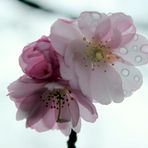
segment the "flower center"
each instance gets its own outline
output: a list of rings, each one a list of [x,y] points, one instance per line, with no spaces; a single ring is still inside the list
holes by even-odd
[[[83,58],[85,60],[86,66],[90,63],[91,63],[94,70],[94,66],[99,66],[99,63],[103,61],[104,63],[106,62],[111,64],[114,65],[113,62],[117,60],[118,60],[119,57],[111,52],[111,47],[107,46],[107,40],[104,44],[102,41],[98,42],[97,42],[92,39],[92,41],[90,42],[87,41],[85,37],[84,36],[83,41],[86,42],[86,47],[84,51]]]
[[[42,102],[44,103],[47,108],[56,110],[58,111],[57,120],[56,118],[57,122],[63,123],[61,122],[67,122],[64,118],[63,119],[61,115],[62,109],[66,106],[70,107],[68,106],[70,106],[70,102],[74,99],[71,95],[71,91],[69,89],[65,88],[60,88],[58,89],[48,90],[43,93],[41,97]]]

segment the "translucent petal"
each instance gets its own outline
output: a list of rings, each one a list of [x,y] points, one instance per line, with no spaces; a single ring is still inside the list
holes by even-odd
[[[79,107],[76,101],[74,99],[70,101],[69,109],[71,114],[72,122],[73,127],[76,127],[78,123],[80,116],[79,111]]]
[[[114,66],[117,72],[119,73],[122,80],[122,85],[124,92],[124,96],[126,97],[131,95],[133,91],[135,91],[141,87],[143,80],[142,81],[142,76],[139,70],[136,68],[130,65],[127,65],[122,63],[116,62]]]
[[[135,36],[130,42],[119,49],[115,49],[113,52],[118,55],[122,57],[125,60],[131,63],[132,64],[137,66],[138,65],[142,65],[148,63],[148,40],[144,37],[140,35],[136,34]]]
[[[84,12],[82,13],[81,13],[79,18],[78,20],[78,24],[80,29],[86,38],[91,39],[93,37],[94,37],[96,29],[96,27],[98,31],[98,34],[101,30],[100,31],[97,27],[101,20],[102,20],[102,19],[105,15],[106,14],[102,14],[97,12]],[[102,26],[101,24],[101,28],[105,28]],[[101,37],[101,34],[100,35]]]
[[[68,23],[65,21],[61,20],[57,20],[53,25],[51,28],[51,36],[50,34],[51,43],[54,48],[59,54],[63,55],[65,50],[70,42],[76,39],[79,39],[81,36],[79,31],[76,26],[72,23]]]
[[[124,95],[123,96],[122,82],[119,74],[108,64],[105,64],[101,66],[103,67],[96,67],[94,71],[92,71],[91,76],[90,86],[93,99],[94,99],[102,104],[108,104],[112,102],[110,101],[114,101],[115,103],[119,103],[124,100],[123,99]]]

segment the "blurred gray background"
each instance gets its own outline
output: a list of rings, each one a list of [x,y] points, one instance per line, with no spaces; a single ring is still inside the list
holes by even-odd
[[[137,27],[137,31],[148,37],[148,0],[27,0],[0,0],[0,147],[3,148],[66,148],[66,142],[68,137],[66,137],[56,130],[44,132],[45,133],[38,133],[33,130],[25,128],[25,120],[17,122],[15,119],[16,109],[14,103],[6,96],[8,84],[16,79],[23,74],[18,63],[18,58],[24,46],[30,42],[34,41],[44,34],[47,35],[50,33],[50,27],[55,20],[60,17],[63,18],[75,18],[79,16],[80,12],[88,10],[103,12],[107,13],[112,12],[123,12],[132,16]],[[144,78],[143,86],[132,96],[125,99],[123,103],[119,104],[112,104],[108,106],[103,106],[96,104],[99,115],[99,118],[94,124],[82,122],[82,126],[81,131],[78,135],[77,148],[148,148],[148,65],[140,67]]]

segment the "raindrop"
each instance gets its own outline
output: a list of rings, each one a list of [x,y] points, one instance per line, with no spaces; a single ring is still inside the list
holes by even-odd
[[[148,45],[143,45],[141,48],[141,50],[142,52],[147,54],[148,52]]]
[[[129,70],[125,68],[121,70],[122,75],[124,76],[128,76],[129,74]]]
[[[135,81],[139,82],[140,81],[140,77],[137,75],[135,75],[134,78]]]
[[[127,54],[128,52],[129,51],[125,48],[120,48],[120,53],[123,54]]]
[[[133,49],[136,51],[138,48],[136,45],[132,47],[134,48]]]
[[[136,62],[139,63],[142,61],[142,57],[140,56],[136,56],[135,59]]]

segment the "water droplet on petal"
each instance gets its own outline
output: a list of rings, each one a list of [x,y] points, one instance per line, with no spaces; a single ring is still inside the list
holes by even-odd
[[[121,74],[124,76],[128,76],[129,74],[129,70],[125,68],[121,70]]]
[[[127,54],[128,52],[129,51],[125,48],[120,48],[120,53],[123,54]]]
[[[133,49],[136,51],[138,48],[136,45],[132,47],[134,48]]]
[[[140,81],[140,77],[137,75],[135,75],[134,78],[135,81],[139,82]]]
[[[142,61],[142,57],[140,56],[136,56],[135,59],[136,62],[139,63]]]
[[[144,53],[148,54],[148,45],[144,45],[141,47],[141,51]]]

